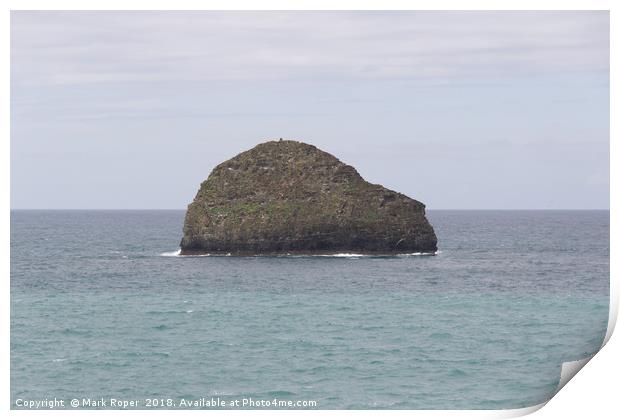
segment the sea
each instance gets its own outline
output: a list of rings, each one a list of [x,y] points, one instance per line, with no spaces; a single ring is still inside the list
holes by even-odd
[[[11,272],[10,389],[12,409],[24,408],[25,402],[55,399],[78,400],[78,408],[92,408],[87,400],[108,402],[114,400],[137,400],[140,408],[185,408],[180,401],[203,402],[192,407],[210,408],[208,401],[230,402],[224,408],[251,408],[282,408],[321,409],[507,409],[531,406],[551,399],[557,387],[563,362],[586,358],[599,350],[606,332],[609,307],[610,267],[609,211],[472,211],[428,210],[428,217],[438,236],[438,254],[381,257],[347,254],[320,256],[242,257],[211,256],[179,257],[184,212],[179,210],[93,211],[69,210],[11,210]],[[257,403],[234,407],[235,400]]]

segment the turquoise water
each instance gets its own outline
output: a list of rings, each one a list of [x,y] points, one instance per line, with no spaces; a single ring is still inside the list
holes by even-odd
[[[609,292],[609,211],[428,211],[439,240],[439,255],[385,258],[355,257],[177,257],[163,256],[179,248],[183,211],[12,211],[11,218],[11,405],[18,399],[125,398],[130,399],[169,398],[177,402],[182,398],[314,400],[319,408],[474,409],[518,408],[540,403],[552,396],[559,379],[561,362],[590,356],[602,343],[607,324]]]

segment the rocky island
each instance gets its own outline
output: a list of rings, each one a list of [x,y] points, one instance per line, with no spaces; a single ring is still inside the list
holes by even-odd
[[[263,143],[216,166],[201,186],[194,200],[188,207],[184,222],[181,255],[256,255],[357,253],[387,255],[406,253],[434,253],[437,249],[437,239],[433,229],[425,216],[425,205],[404,195],[364,180],[355,169],[314,146],[297,141],[282,140]]]

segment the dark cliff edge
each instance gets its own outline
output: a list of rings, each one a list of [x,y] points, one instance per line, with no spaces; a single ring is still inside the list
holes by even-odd
[[[425,216],[425,206],[420,202],[379,185],[366,182],[353,167],[345,164],[333,156],[311,145],[296,141],[282,140],[262,143],[217,166],[202,184],[194,200],[188,207],[185,219],[181,244],[181,255],[262,255],[354,253],[388,255],[411,253],[434,253],[437,249],[437,239],[433,229]]]

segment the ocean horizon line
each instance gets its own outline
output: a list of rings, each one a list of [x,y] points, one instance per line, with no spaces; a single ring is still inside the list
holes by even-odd
[[[426,208],[426,211],[610,211],[610,208]],[[10,211],[186,211],[186,208],[10,208]]]

